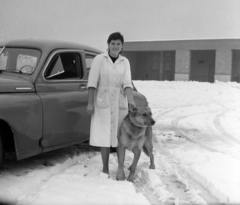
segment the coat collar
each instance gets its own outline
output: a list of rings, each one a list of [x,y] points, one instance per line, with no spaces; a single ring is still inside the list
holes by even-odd
[[[119,62],[124,61],[124,57],[123,56],[119,54],[119,56],[117,60],[116,59],[116,63]],[[105,51],[104,56],[107,60],[108,59],[111,63],[112,61],[107,51],[106,53]]]

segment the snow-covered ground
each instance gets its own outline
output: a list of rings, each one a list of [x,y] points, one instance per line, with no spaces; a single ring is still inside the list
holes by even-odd
[[[3,168],[0,172],[0,198],[2,202],[7,202],[11,204],[30,205],[56,204],[61,205],[82,204],[86,205],[101,204],[131,204],[162,204],[166,205],[175,204],[240,204],[240,85],[236,83],[229,83],[217,82],[213,83],[187,82],[133,81],[139,91],[147,97],[156,123],[153,128],[154,140],[154,153],[156,170],[149,170],[149,158],[143,153],[140,158],[134,183],[123,181],[116,181],[117,161],[116,153],[110,154],[110,178],[101,172],[101,157],[98,150],[82,145],[77,145],[16,162],[9,160],[3,163]],[[133,154],[127,151],[125,162],[125,173],[129,173],[127,169],[132,160]]]

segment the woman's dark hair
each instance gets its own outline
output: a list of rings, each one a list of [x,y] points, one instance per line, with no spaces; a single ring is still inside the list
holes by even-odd
[[[115,33],[110,34],[107,41],[108,45],[112,40],[119,40],[123,43],[122,44],[124,43],[124,39],[123,35],[119,32],[115,32]]]

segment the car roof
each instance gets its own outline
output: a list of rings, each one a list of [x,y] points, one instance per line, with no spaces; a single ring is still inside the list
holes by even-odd
[[[102,53],[103,51],[97,49],[92,47],[81,44],[74,42],[64,41],[60,40],[56,40],[38,39],[17,39],[19,40],[14,40],[6,42],[0,42],[0,46],[13,47],[29,48],[33,48],[38,49],[44,51],[51,51],[57,49],[75,49],[88,51],[98,53]]]

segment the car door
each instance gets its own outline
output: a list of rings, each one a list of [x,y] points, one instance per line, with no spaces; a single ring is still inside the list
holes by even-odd
[[[49,59],[42,74],[42,80],[37,81],[36,86],[36,90],[42,101],[43,111],[43,137],[41,144],[43,147],[64,146],[84,141],[89,139],[90,125],[90,118],[91,116],[86,113],[87,101],[87,80],[84,80],[84,73],[83,66],[85,65],[84,54],[76,50],[61,50],[53,53]]]

